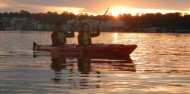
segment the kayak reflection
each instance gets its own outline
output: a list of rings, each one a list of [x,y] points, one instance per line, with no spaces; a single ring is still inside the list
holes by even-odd
[[[133,62],[130,57],[113,57],[107,58],[109,57],[104,57],[104,59],[95,57],[91,58],[83,56],[73,58],[69,57],[66,56],[68,55],[60,56],[58,58],[58,56],[50,54],[49,55],[45,54],[46,56],[47,57],[51,56],[51,68],[54,72],[54,76],[51,80],[55,83],[54,84],[58,84],[60,85],[55,85],[57,89],[58,88],[61,88],[62,85],[68,86],[68,88],[75,88],[86,89],[101,88],[101,83],[104,82],[105,77],[105,73],[121,73],[136,72],[136,68],[134,63]],[[35,58],[39,58],[44,57],[43,54],[41,54],[37,53],[36,55],[35,53]]]
[[[72,72],[72,69],[67,69],[70,67],[75,66],[72,64],[69,65],[68,63],[67,65],[66,58],[51,58],[51,63],[52,61],[51,65],[51,69],[54,70],[54,76],[53,81],[54,79],[55,84],[60,83],[62,79],[62,70],[70,70],[68,71]]]
[[[99,88],[101,87],[100,83],[104,82],[104,78],[103,74],[108,72],[112,72],[116,71],[121,72],[136,72],[135,64],[132,61],[130,57],[121,59],[122,58],[116,59],[94,59],[82,57],[73,59],[67,58],[52,58],[51,61],[52,61],[51,65],[51,69],[54,70],[54,78],[52,79],[54,83],[55,84],[59,84],[64,85],[66,84],[72,87],[74,87],[82,89],[86,89]],[[62,87],[58,87],[56,88],[60,88]]]
[[[67,65],[66,64],[66,58],[52,58],[51,61],[52,61],[51,66],[52,69],[57,72],[61,72],[62,69],[66,69]]]
[[[52,53],[51,54],[45,53],[35,53],[33,54],[34,58],[37,58],[51,56],[51,62],[52,60],[51,68],[55,71],[61,71],[62,69],[69,70],[67,69],[72,70],[70,69],[74,70],[77,66],[79,72],[81,72],[81,74],[89,74],[89,72],[98,70],[100,70],[95,67],[92,65],[109,65],[110,68],[108,69],[116,69],[122,71],[131,71],[135,72],[136,70],[135,65],[131,59],[131,58],[127,56],[127,57],[112,56],[108,56],[96,57],[91,58],[80,55],[74,56],[76,55],[72,55],[71,57],[70,53],[68,56],[67,54],[63,55]],[[76,64],[78,65],[74,67],[74,64]],[[93,70],[92,69],[93,66]],[[75,57],[72,57],[73,56]]]
[[[89,74],[91,70],[91,59],[87,58],[79,58],[77,59],[78,63],[78,71],[82,74]]]
[[[122,58],[115,59],[117,58],[101,59],[96,59],[86,58],[82,57],[84,58],[78,58],[77,61],[78,59],[77,65],[78,63],[78,71],[82,74],[89,74],[91,72],[101,73],[101,71],[127,71],[136,72],[136,70],[135,66],[130,57],[124,58],[120,59]],[[97,66],[102,66],[100,67],[95,67]],[[105,67],[107,66],[107,68],[103,68]]]

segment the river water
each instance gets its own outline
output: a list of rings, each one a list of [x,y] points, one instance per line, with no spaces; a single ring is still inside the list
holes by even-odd
[[[87,60],[87,63],[79,63],[82,62],[86,62],[86,59],[79,61],[74,58],[65,58],[67,59],[59,58],[53,58],[47,53],[41,53],[34,57],[34,54],[32,50],[32,44],[34,41],[41,44],[51,44],[50,37],[51,32],[0,32],[0,94],[15,93],[21,94],[30,93],[41,93],[70,94],[148,94],[154,93],[163,94],[173,93],[182,94],[189,94],[190,92],[189,87],[190,89],[190,34],[180,34],[158,33],[103,33],[98,37],[93,39],[93,43],[120,44],[134,44],[138,45],[137,49],[131,54],[131,61],[123,60],[115,60],[103,59]],[[76,37],[73,39],[68,39],[68,43],[77,44],[77,39]]]

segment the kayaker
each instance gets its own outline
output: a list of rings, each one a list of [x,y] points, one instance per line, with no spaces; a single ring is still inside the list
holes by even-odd
[[[78,40],[78,45],[81,46],[86,46],[92,44],[91,39],[91,37],[96,37],[100,35],[100,33],[99,24],[96,29],[97,29],[96,32],[90,32],[89,28],[89,24],[85,23],[84,22],[81,26],[81,30],[79,31]]]
[[[67,39],[65,38],[70,38],[74,37],[74,31],[66,32],[65,33],[62,29],[62,27],[61,23],[56,23],[55,28],[56,29],[52,32],[51,37],[52,41],[52,45],[53,47],[57,46],[61,46],[66,44],[67,43]]]

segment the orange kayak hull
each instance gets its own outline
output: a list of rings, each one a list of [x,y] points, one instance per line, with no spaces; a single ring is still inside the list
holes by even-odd
[[[66,44],[68,45],[56,47],[52,47],[49,45],[37,45],[33,48],[35,52],[36,51],[45,51],[52,52],[52,53],[61,55],[68,54],[81,54],[86,57],[95,57],[99,56],[97,57],[108,56],[120,56],[118,57],[125,56],[130,56],[130,55],[137,47],[137,45],[132,45],[116,44],[93,44],[88,46],[82,47],[78,47],[75,45],[70,45]]]

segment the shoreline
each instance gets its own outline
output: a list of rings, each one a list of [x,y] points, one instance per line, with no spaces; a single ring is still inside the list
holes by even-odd
[[[137,31],[102,31],[100,32],[114,33],[169,33],[182,34],[190,34],[190,30],[189,32],[151,32]],[[1,32],[51,32],[53,31],[46,30],[38,31],[40,30],[34,31],[36,30],[31,30],[27,31],[0,31]],[[79,31],[75,31],[73,32],[77,32]]]

